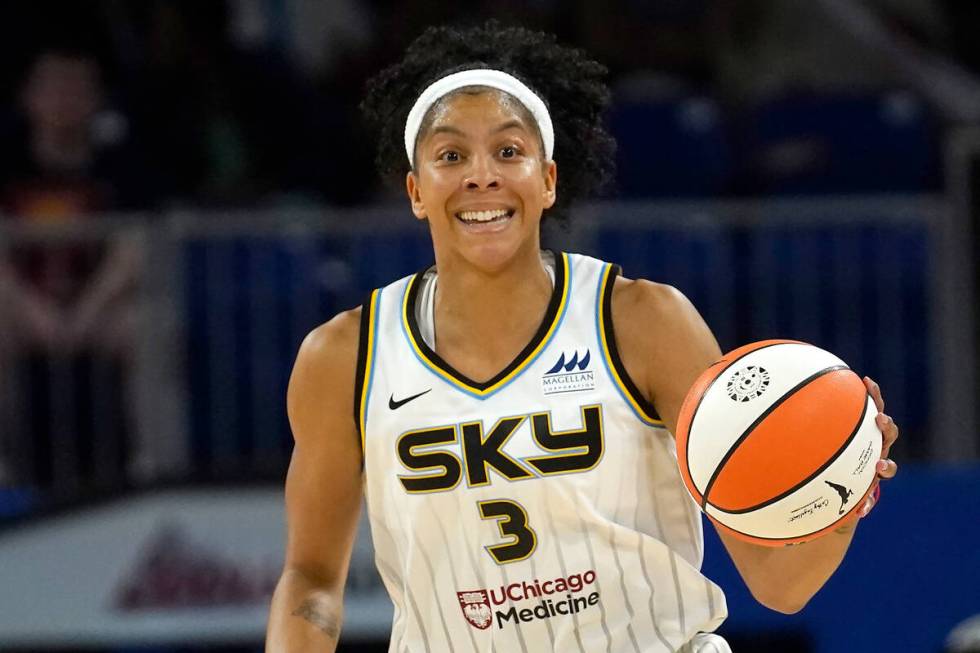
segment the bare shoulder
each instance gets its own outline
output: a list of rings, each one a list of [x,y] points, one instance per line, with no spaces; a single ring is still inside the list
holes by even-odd
[[[357,307],[338,314],[328,321],[316,327],[305,338],[298,353],[297,360],[314,365],[331,365],[338,358],[344,358],[344,354],[356,354],[360,329],[361,307]]]
[[[617,278],[612,295],[612,316],[615,336],[622,361],[632,379],[672,430],[686,391],[701,372],[721,356],[716,340],[697,310],[684,294],[672,286],[641,279],[637,280]]]
[[[352,412],[361,316],[361,308],[358,307],[341,313],[311,331],[300,346],[289,383],[287,398],[287,407],[295,438],[299,441],[308,433],[321,430],[313,426],[317,423],[341,422],[348,417],[353,421]]]
[[[673,286],[644,279],[631,279],[618,276],[613,291],[613,303],[624,303],[633,308],[657,309],[662,310],[671,308],[683,303],[689,303],[685,296]]]
[[[680,336],[701,321],[697,311],[684,294],[672,286],[643,279],[632,280],[620,277],[616,279],[612,296],[612,309],[617,338],[621,348],[640,347],[649,352],[659,346],[669,345],[666,337],[649,337],[654,333],[666,336]]]

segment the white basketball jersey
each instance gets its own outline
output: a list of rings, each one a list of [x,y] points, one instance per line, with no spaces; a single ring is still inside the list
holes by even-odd
[[[478,384],[453,369],[424,343],[414,311],[422,275],[410,276],[374,292],[363,310],[355,407],[364,451],[365,488],[378,569],[395,606],[390,648],[394,652],[653,652],[685,650],[695,633],[714,630],[728,614],[722,591],[700,573],[703,542],[700,515],[679,476],[673,438],[627,376],[612,339],[611,294],[618,268],[586,256],[559,253],[555,258],[555,290],[540,329],[520,355],[494,378]]]

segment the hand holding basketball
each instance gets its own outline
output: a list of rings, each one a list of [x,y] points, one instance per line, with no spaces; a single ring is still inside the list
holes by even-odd
[[[871,511],[878,501],[880,492],[879,485],[881,480],[887,480],[893,478],[897,473],[898,466],[894,461],[888,458],[890,448],[898,438],[899,434],[898,426],[891,417],[884,413],[884,402],[878,384],[865,375],[863,380],[868,391],[874,401],[877,410],[876,423],[883,435],[883,443],[881,457],[876,466],[877,476],[873,486],[873,491],[866,499],[864,504],[858,514],[858,518],[863,518]]]
[[[877,385],[861,379],[833,354],[800,341],[770,340],[745,345],[725,355],[698,378],[689,391],[679,414],[676,435],[679,461],[684,482],[704,512],[721,529],[739,539],[772,547],[809,541],[867,513],[879,479],[894,475],[894,463],[886,460],[878,467],[898,433],[889,417],[880,414],[883,404]]]

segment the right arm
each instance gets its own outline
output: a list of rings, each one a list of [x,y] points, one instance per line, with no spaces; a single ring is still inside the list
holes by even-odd
[[[355,309],[339,315],[310,333],[301,346],[292,374],[287,395],[287,408],[295,443],[286,481],[287,542],[284,569],[272,598],[266,644],[267,653],[299,651],[332,651],[336,649],[343,617],[343,591],[358,521],[362,495],[361,456],[359,437],[354,420],[354,389],[360,310]]]

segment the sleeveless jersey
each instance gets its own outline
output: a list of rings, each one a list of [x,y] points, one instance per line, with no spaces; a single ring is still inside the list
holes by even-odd
[[[509,366],[487,382],[474,382],[453,369],[425,343],[414,314],[422,272],[374,291],[363,308],[355,409],[363,446],[366,495],[377,567],[395,606],[390,652],[653,652],[686,650],[695,633],[714,630],[728,614],[722,591],[700,573],[703,544],[700,513],[680,479],[673,438],[628,376],[618,356],[611,323],[611,295],[618,268],[587,256],[556,254],[554,291],[542,323],[532,340]]]

